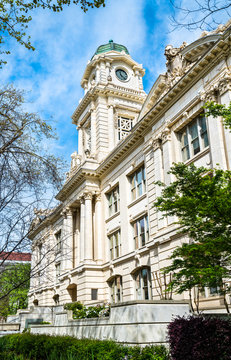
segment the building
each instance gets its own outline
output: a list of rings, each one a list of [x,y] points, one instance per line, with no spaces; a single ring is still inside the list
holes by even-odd
[[[199,39],[188,45],[184,43],[178,48],[168,45],[165,50],[167,72],[159,76],[148,94],[144,93],[142,81],[145,72],[142,66],[133,60],[125,46],[117,44],[110,40],[108,44],[99,46],[86,68],[81,83],[85,93],[71,118],[78,131],[78,151],[71,155],[71,167],[64,185],[57,195],[60,204],[52,211],[38,212],[30,236],[32,243],[32,269],[37,269],[37,276],[32,277],[28,303],[50,306],[79,300],[87,305],[106,301],[116,303],[134,300],[144,300],[159,299],[163,297],[164,282],[160,275],[160,269],[169,263],[169,256],[174,248],[183,241],[187,241],[185,236],[179,234],[173,218],[165,218],[153,208],[153,203],[162,190],[154,182],[160,180],[168,184],[172,181],[168,172],[173,162],[193,163],[211,168],[217,164],[223,169],[229,169],[231,162],[231,136],[220,120],[202,117],[204,103],[208,100],[214,100],[223,104],[229,104],[231,100],[231,59],[230,46],[231,30],[230,23],[210,33],[203,33]],[[201,303],[202,308],[214,308],[222,310],[223,304],[216,291],[207,289]],[[189,294],[173,295],[173,299],[187,299]]]
[[[0,251],[0,271],[4,269],[5,267],[10,265],[30,263],[31,261],[31,253],[15,252],[6,252],[2,251],[1,253]]]

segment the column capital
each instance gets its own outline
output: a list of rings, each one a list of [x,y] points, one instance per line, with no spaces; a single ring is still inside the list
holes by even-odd
[[[92,196],[93,196],[91,192],[85,192],[84,195],[83,194],[85,200],[92,200]]]
[[[101,193],[96,193],[95,196],[95,201],[98,202],[96,201],[101,201]]]
[[[84,204],[85,203],[85,199],[84,196],[81,196],[79,200],[80,202],[80,204]]]
[[[166,142],[171,140],[171,130],[169,128],[165,128],[163,132],[161,134],[162,143],[164,144]]]
[[[224,77],[225,78],[223,78],[219,81],[218,86],[219,94],[222,95],[226,92],[231,90],[231,73],[226,73]]]
[[[217,101],[217,97],[219,89],[218,84],[218,83],[211,85],[203,90],[199,92],[199,95],[201,100],[206,102],[209,101]]]
[[[160,137],[155,137],[157,138],[154,138],[152,142],[152,146],[154,150],[154,151],[158,149],[159,148],[160,148],[162,141]]]
[[[72,216],[73,210],[73,209],[69,207],[65,207],[62,211],[61,214],[65,219],[69,216]]]

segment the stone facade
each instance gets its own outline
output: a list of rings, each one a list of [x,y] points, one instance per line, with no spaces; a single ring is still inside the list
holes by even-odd
[[[64,185],[56,197],[61,202],[53,211],[38,215],[31,230],[32,248],[32,264],[33,274],[29,295],[29,305],[52,306],[78,300],[87,305],[105,302],[116,303],[138,300],[156,300],[163,299],[188,300],[188,294],[177,295],[164,293],[164,284],[170,279],[163,279],[160,275],[160,269],[169,264],[169,256],[176,246],[187,240],[186,236],[179,234],[173,218],[165,218],[153,208],[153,202],[162,191],[154,182],[160,180],[169,185],[172,179],[168,172],[173,162],[183,161],[210,168],[218,164],[223,169],[229,169],[231,162],[231,133],[224,128],[221,120],[200,117],[204,103],[208,100],[214,99],[222,104],[229,104],[231,100],[231,78],[230,29],[227,25],[218,33],[206,34],[190,45],[183,44],[180,48],[166,47],[167,71],[159,76],[148,95],[143,90],[142,79],[145,70],[123,50],[117,51],[110,49],[104,52],[96,53],[86,67],[81,83],[85,93],[72,117],[78,131],[78,152],[71,154],[71,167]],[[222,312],[223,306],[222,301],[216,292],[207,289],[201,305],[206,309],[215,309]]]

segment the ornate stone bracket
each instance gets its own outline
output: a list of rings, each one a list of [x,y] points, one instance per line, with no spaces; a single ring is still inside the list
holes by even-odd
[[[164,144],[166,142],[171,140],[171,130],[168,128],[166,128],[161,134],[162,144]]]

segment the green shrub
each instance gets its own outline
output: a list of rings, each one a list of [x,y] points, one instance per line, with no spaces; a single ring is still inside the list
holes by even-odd
[[[85,339],[80,340],[67,336],[58,336],[36,335],[27,333],[21,334],[8,335],[0,338],[0,360],[126,360],[169,360],[167,349],[163,346],[146,346],[144,349],[138,346],[134,347],[124,346],[108,340],[104,341]]]
[[[64,309],[68,310],[72,310],[74,319],[94,318],[109,316],[110,312],[110,306],[108,305],[101,305],[91,306],[87,307],[85,306],[79,302],[75,302],[73,303],[68,303],[64,305]]]

